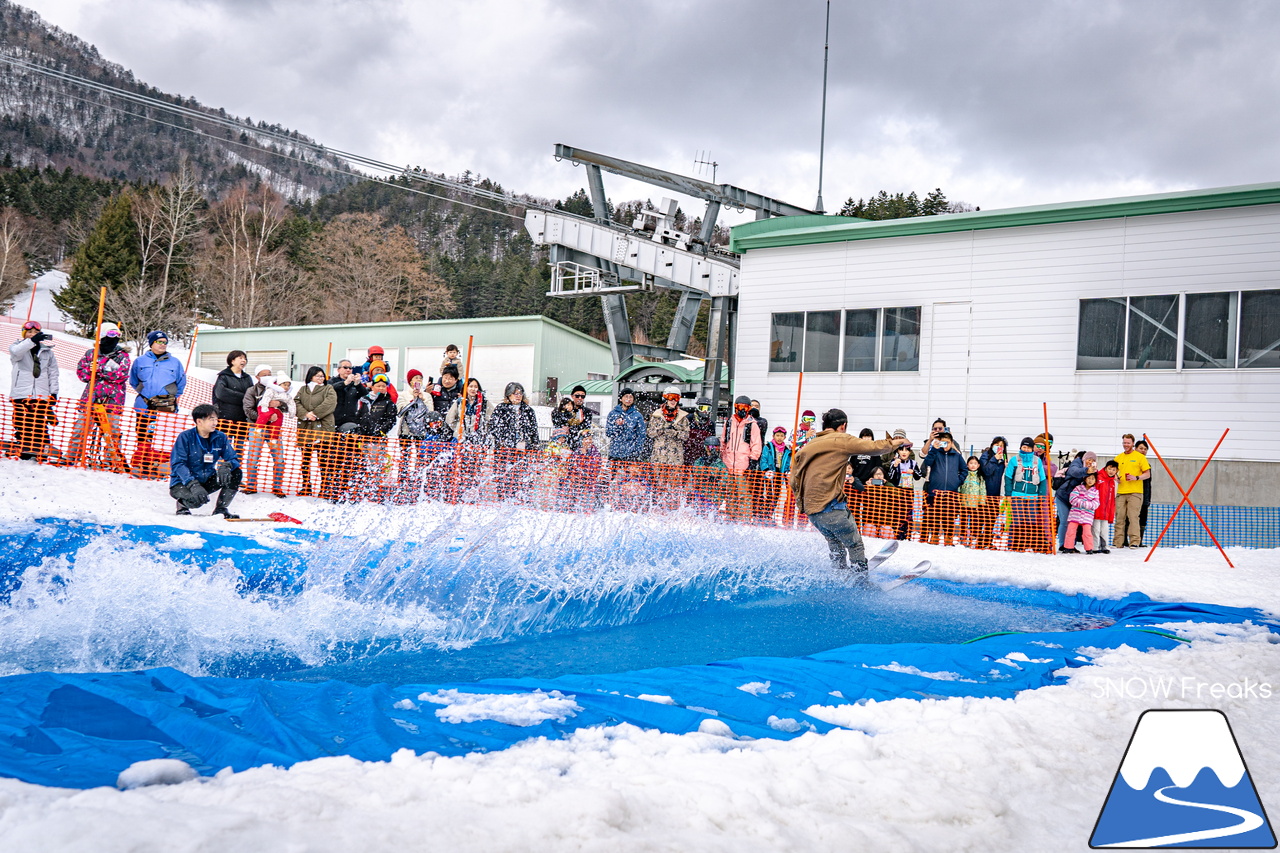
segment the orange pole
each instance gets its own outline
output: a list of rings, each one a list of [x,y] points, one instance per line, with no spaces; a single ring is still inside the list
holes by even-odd
[[[79,466],[82,462],[86,451],[87,438],[92,411],[100,347],[101,331],[103,320],[107,289],[104,285],[100,290],[100,295],[92,361],[90,367],[90,376],[85,400],[84,415],[80,440],[80,450],[73,464]]]
[[[34,305],[34,301],[36,294],[38,282],[38,278],[33,278],[32,283],[31,296],[29,302],[28,310],[26,316],[26,321],[30,321]]]
[[[184,368],[184,373],[189,371],[191,359],[194,353],[196,343],[198,336],[199,327],[197,323],[194,330],[190,348],[188,354]]]
[[[329,341],[325,365],[325,372],[327,378],[332,371],[332,366],[331,357],[333,344]]]
[[[463,425],[466,413],[465,411],[466,407],[467,387],[470,376],[470,366],[473,347],[474,335],[469,335],[466,361],[464,367],[464,382],[461,397],[461,404],[457,435],[460,442],[463,434]]]
[[[1175,484],[1182,495],[1182,499],[1149,552],[1144,562],[1148,561],[1154,552],[1160,541],[1172,524],[1183,504],[1190,506],[1192,510],[1230,567],[1234,568],[1234,564],[1230,560],[1207,524],[1201,516],[1194,504],[1190,500],[1190,496],[1199,480],[1229,432],[1229,427],[1222,435],[1192,483],[1190,488],[1184,491],[1159,453],[1151,442],[1148,436],[1144,433],[1143,438],[1151,449],[1156,455],[1162,466]]]
[[[1044,431],[1046,447],[1044,461],[1046,481],[1049,487],[1049,498],[1046,508],[1046,514],[1048,522],[1049,544],[1049,550],[1050,554],[1057,553],[1056,542],[1056,504],[1053,498],[1051,463],[1052,442],[1049,437],[1047,410],[1047,402],[1043,402]]]
[[[453,467],[452,501],[456,502],[460,496],[460,480],[462,461],[462,441],[466,416],[467,387],[470,376],[470,368],[474,339],[474,335],[468,335],[467,355],[464,367],[464,385],[459,400],[459,415],[455,438],[456,444],[454,451],[454,457],[455,463]],[[478,398],[477,404],[479,416],[480,410],[480,401]]]

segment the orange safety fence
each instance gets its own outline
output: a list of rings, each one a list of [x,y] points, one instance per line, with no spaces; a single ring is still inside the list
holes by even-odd
[[[239,454],[243,473],[241,491],[317,497],[337,501],[404,503],[432,500],[478,504],[512,502],[552,511],[591,512],[604,508],[638,512],[691,512],[734,522],[772,525],[783,524],[790,498],[785,476],[754,471],[737,474],[720,467],[612,461],[595,454],[549,448],[525,451],[437,441],[299,429],[296,419],[288,417],[274,427],[228,422],[219,424]],[[189,414],[92,407],[86,420],[78,399],[10,399],[0,394],[0,443],[6,456],[24,456],[43,463],[109,470],[141,479],[168,480],[170,448],[179,433],[193,426]],[[1051,551],[1048,499],[980,498],[938,491],[928,501],[920,491],[889,486],[867,486],[864,491],[848,491],[849,505],[866,535],[1006,550]]]

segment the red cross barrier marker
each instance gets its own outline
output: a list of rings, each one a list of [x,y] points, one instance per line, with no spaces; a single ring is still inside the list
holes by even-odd
[[[1163,537],[1173,523],[1184,504],[1189,506],[1213,542],[1229,565],[1234,568],[1233,564],[1190,498],[1191,493],[1229,432],[1228,428],[1224,432],[1192,482],[1190,489],[1184,490],[1148,436],[1144,432],[1143,439],[1155,454],[1171,480],[1182,495],[1182,499],[1152,546],[1144,561],[1149,561]]]

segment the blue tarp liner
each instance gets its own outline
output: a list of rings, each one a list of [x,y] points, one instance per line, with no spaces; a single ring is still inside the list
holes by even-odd
[[[114,784],[119,773],[136,761],[165,757],[182,759],[206,776],[228,767],[238,771],[262,765],[287,766],[310,759],[344,754],[362,760],[386,760],[398,749],[453,755],[502,749],[531,737],[561,738],[581,728],[626,723],[672,733],[694,732],[709,718],[723,722],[738,737],[790,739],[810,731],[827,732],[834,726],[804,712],[811,706],[897,698],[1010,697],[1023,690],[1066,682],[1065,670],[1089,664],[1085,648],[1171,649],[1183,641],[1150,626],[1168,622],[1267,623],[1258,611],[1209,605],[1155,602],[1138,593],[1116,602],[1042,591],[973,586],[934,580],[917,582],[960,594],[1013,596],[1030,603],[1115,619],[1112,626],[1088,631],[992,635],[962,644],[858,644],[799,658],[742,658],[713,664],[542,679],[494,679],[471,683],[360,687],[336,681],[313,684],[269,680],[193,677],[166,667],[134,672],[83,674],[38,673],[0,678],[0,775],[46,785],[84,788]],[[520,726],[488,719],[449,723],[441,715],[449,706],[419,699],[449,689],[469,694],[525,694],[557,691],[578,707],[562,718]],[[217,536],[203,532],[207,553],[217,552]],[[1,538],[42,535],[32,529]]]

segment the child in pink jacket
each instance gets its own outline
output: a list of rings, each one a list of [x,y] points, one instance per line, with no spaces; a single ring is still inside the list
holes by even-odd
[[[1100,499],[1097,487],[1097,474],[1091,472],[1086,475],[1084,481],[1071,492],[1069,499],[1070,509],[1065,539],[1065,547],[1069,553],[1077,553],[1074,548],[1077,530],[1082,538],[1086,553],[1094,553],[1092,526],[1095,511],[1099,508]]]

